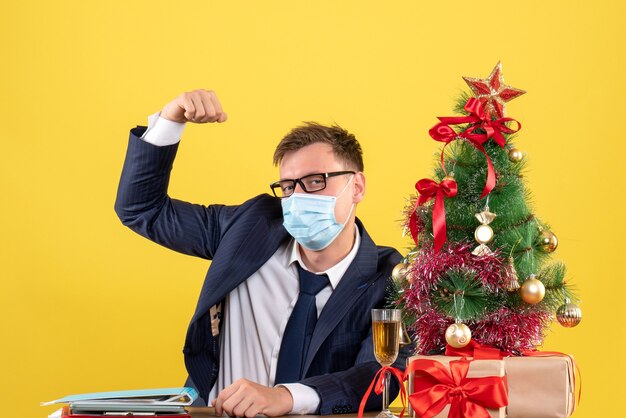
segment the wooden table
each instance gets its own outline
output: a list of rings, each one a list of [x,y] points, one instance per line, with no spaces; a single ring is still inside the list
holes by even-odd
[[[191,414],[193,418],[215,418],[214,408],[208,407],[189,407],[188,410]],[[357,418],[358,413],[349,413],[351,414],[332,415],[329,417],[353,418]],[[364,413],[364,418],[372,418],[376,416],[378,412],[374,411]],[[293,418],[300,417],[323,417],[320,415],[292,415],[288,416]],[[399,414],[400,411],[394,408],[390,410],[396,414]]]

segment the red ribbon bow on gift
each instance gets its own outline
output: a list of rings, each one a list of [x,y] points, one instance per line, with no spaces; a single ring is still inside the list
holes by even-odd
[[[457,192],[457,184],[454,179],[445,178],[439,183],[431,179],[422,179],[417,182],[415,186],[420,196],[417,202],[418,207],[435,197],[432,220],[434,239],[434,246],[435,252],[438,252],[442,247],[447,239],[444,198],[450,198],[456,196]],[[409,227],[414,240],[417,244],[418,239],[417,234],[417,215],[414,209],[409,222]]]
[[[470,114],[468,116],[454,117],[437,117],[441,121],[428,131],[433,139],[445,143],[441,153],[441,164],[445,173],[444,158],[444,151],[446,146],[453,141],[459,138],[463,138],[467,140],[486,157],[488,168],[486,184],[480,198],[482,198],[491,192],[495,186],[496,181],[495,176],[495,170],[491,161],[483,146],[491,137],[500,147],[504,147],[506,143],[503,133],[511,134],[521,130],[521,124],[514,119],[504,117],[492,121],[491,114],[483,109],[483,105],[478,99],[471,97],[463,108]],[[468,123],[472,124],[468,128],[458,134],[450,125],[458,125],[458,124]],[[505,122],[514,122],[518,125],[515,129],[507,127]]]
[[[361,401],[358,413],[358,418],[363,418],[364,409],[368,399],[373,389],[377,395],[381,395],[385,384],[385,380],[386,372],[388,372],[396,378],[400,384],[400,395],[403,407],[403,408],[398,418],[403,418],[407,396],[405,385],[401,383],[406,379],[401,371],[396,368],[388,366],[383,366],[376,374]]]
[[[441,412],[446,405],[450,404],[449,418],[461,418],[465,417],[480,418],[490,418],[486,408],[496,409],[508,405],[508,398],[506,382],[504,377],[492,376],[477,378],[466,378],[470,362],[463,358],[449,362],[450,370],[437,361],[425,359],[418,359],[411,362],[405,372],[405,377],[414,371],[414,393],[409,396],[409,402],[419,417],[424,418],[430,418]]]

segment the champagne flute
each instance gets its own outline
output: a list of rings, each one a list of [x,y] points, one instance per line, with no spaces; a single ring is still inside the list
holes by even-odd
[[[394,309],[372,309],[372,323],[374,352],[376,359],[381,366],[391,366],[395,361],[398,355],[399,350],[400,328],[400,310]],[[389,398],[388,391],[391,374],[387,371],[384,376],[383,395],[383,409],[375,418],[395,418],[394,414],[389,411]]]

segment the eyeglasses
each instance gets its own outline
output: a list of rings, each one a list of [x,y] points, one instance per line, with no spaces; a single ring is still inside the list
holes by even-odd
[[[326,188],[327,183],[326,179],[332,177],[349,174],[357,174],[353,171],[338,171],[336,172],[311,174],[297,179],[288,179],[280,180],[271,184],[270,187],[276,197],[283,198],[291,196],[294,192],[297,183],[299,184],[304,192],[309,193],[320,191]]]

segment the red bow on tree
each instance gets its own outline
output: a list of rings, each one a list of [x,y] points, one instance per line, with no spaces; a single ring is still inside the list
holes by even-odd
[[[479,378],[466,378],[470,362],[466,358],[450,361],[450,371],[442,364],[434,360],[418,359],[411,362],[405,372],[405,377],[414,371],[414,393],[409,396],[409,402],[419,417],[424,418],[430,418],[441,412],[446,405],[450,404],[449,418],[462,418],[466,417],[479,418],[490,418],[486,408],[495,409],[508,405],[508,396],[505,378],[500,376],[491,376]]]
[[[433,209],[432,221],[434,238],[434,249],[436,253],[441,249],[447,239],[445,207],[444,202],[445,197],[454,197],[457,193],[457,184],[455,180],[446,177],[439,183],[431,179],[422,179],[417,182],[415,187],[420,195],[417,202],[418,207],[422,205],[431,199],[435,198]],[[409,224],[410,230],[416,245],[418,240],[417,233],[417,216],[416,211],[413,211]]]
[[[478,99],[471,97],[463,108],[470,114],[468,116],[452,117],[438,117],[440,122],[428,131],[430,136],[437,141],[446,143],[441,153],[441,164],[445,172],[444,161],[444,148],[451,142],[459,138],[463,138],[467,140],[477,149],[484,154],[487,160],[488,168],[487,179],[481,198],[485,197],[495,186],[496,181],[495,176],[495,170],[492,163],[483,146],[491,137],[500,147],[504,147],[506,143],[503,133],[509,134],[517,132],[521,129],[521,124],[514,119],[505,117],[494,120],[492,120],[491,114],[483,109],[483,105]],[[472,124],[468,128],[458,134],[450,125],[464,124],[465,123]],[[505,122],[516,122],[517,128],[513,129],[506,126]]]

